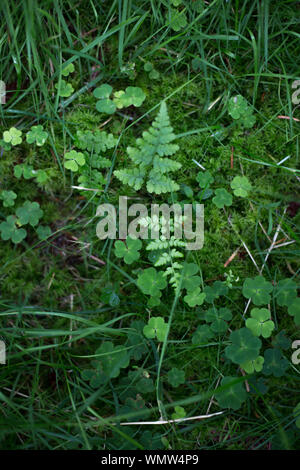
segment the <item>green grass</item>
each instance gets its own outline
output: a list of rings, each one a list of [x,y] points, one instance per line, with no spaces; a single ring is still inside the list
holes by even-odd
[[[205,244],[201,251],[191,253],[188,261],[198,264],[203,285],[210,286],[231,270],[238,280],[217,305],[229,307],[234,314],[230,330],[244,326],[245,298],[241,295],[244,279],[259,274],[246,249],[261,268],[279,222],[283,229],[277,240],[290,236],[296,243],[272,250],[262,272],[269,282],[291,277],[299,286],[299,230],[300,212],[291,212],[299,197],[299,123],[290,118],[300,118],[299,111],[292,102],[292,81],[299,78],[299,4],[294,1],[211,1],[200,11],[184,6],[188,21],[183,29],[173,31],[169,1],[117,0],[112,2],[43,0],[38,6],[30,0],[13,4],[4,0],[1,4],[0,46],[1,50],[0,77],[7,85],[7,103],[1,106],[1,132],[14,125],[25,132],[33,125],[43,124],[49,133],[48,143],[36,151],[23,145],[3,154],[0,161],[1,189],[15,190],[20,204],[27,200],[38,200],[44,211],[43,225],[51,225],[53,236],[41,243],[33,232],[19,245],[0,240],[0,334],[7,344],[7,365],[0,365],[1,384],[0,449],[211,449],[300,449],[299,432],[292,411],[299,402],[299,366],[291,364],[292,347],[282,352],[289,362],[286,374],[280,378],[257,375],[258,385],[253,383],[246,402],[238,410],[222,409],[215,398],[223,376],[236,376],[245,386],[252,381],[224,356],[229,334],[217,336],[205,345],[192,344],[191,338],[199,325],[203,324],[203,307],[189,308],[169,285],[159,307],[148,308],[146,296],[135,286],[138,274],[150,265],[145,249],[138,263],[128,266],[114,256],[113,241],[102,242],[96,236],[95,208],[102,202],[117,204],[119,195],[136,196],[135,190],[121,185],[112,172],[128,163],[126,148],[149,127],[162,100],[167,100],[169,115],[181,148],[174,158],[182,164],[176,181],[194,188],[194,202],[200,189],[195,178],[201,164],[215,176],[214,187],[230,189],[230,181],[237,175],[245,174],[254,187],[249,199],[234,198],[233,205],[222,210],[205,200]],[[118,144],[109,157],[113,161],[101,196],[71,188],[77,182],[64,167],[63,154],[72,147],[72,138],[78,129],[94,129],[100,127],[118,136]],[[117,377],[94,388],[82,376],[82,371],[89,368],[99,346],[108,341],[136,355]],[[147,95],[142,107],[120,110],[110,119],[96,111],[92,90],[102,83],[109,83],[117,90],[139,85]],[[241,93],[253,107],[257,122],[253,128],[239,132],[227,112],[228,98]],[[133,321],[147,322],[151,316],[162,316],[168,324],[169,336],[163,343],[147,340],[141,332],[132,339]],[[183,406],[189,417],[224,411],[222,415],[205,420],[194,420],[173,424],[122,426],[127,421],[157,421],[162,413],[170,418],[176,405]],[[299,339],[299,331],[285,309],[273,299],[271,306],[277,334],[283,330],[291,341]],[[49,179],[44,185],[13,177],[13,167],[21,162],[49,171]],[[73,96],[60,100],[54,85],[64,78],[61,73],[62,62],[75,64],[75,73],[67,78],[75,90]],[[185,371],[185,383],[174,389],[167,381],[168,371],[174,367]],[[139,390],[130,372],[142,370],[142,377],[153,381],[153,391]],[[104,288],[113,287],[120,300],[119,305],[111,305],[103,298]],[[151,80],[143,69],[149,60],[160,74],[159,80]],[[144,189],[138,195],[145,204],[153,201]],[[238,255],[224,268],[225,263],[239,246]],[[0,222],[10,213],[1,205]],[[188,199],[181,190],[178,195],[180,201]],[[278,165],[289,154],[289,159]]]

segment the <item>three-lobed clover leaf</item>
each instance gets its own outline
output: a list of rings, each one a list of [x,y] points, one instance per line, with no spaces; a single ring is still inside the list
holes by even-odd
[[[142,243],[140,239],[133,239],[129,237],[126,238],[126,243],[118,239],[115,243],[115,255],[119,258],[124,258],[125,263],[127,264],[131,264],[135,261],[139,259],[140,255],[139,251],[142,247]]]
[[[225,376],[222,380],[220,384],[221,387],[226,387],[225,389],[220,391],[216,392],[216,398],[221,408],[230,408],[234,410],[239,409],[244,401],[246,400],[247,396],[243,383],[233,383],[238,379],[236,377]]]
[[[37,229],[36,230],[38,237],[41,240],[45,240],[49,238],[51,236],[52,232],[50,227],[48,226],[39,225]]]
[[[221,296],[226,295],[227,295],[228,291],[228,287],[224,282],[220,281],[215,281],[213,285],[214,286],[205,286],[204,288],[204,292],[206,295],[205,301],[209,303],[212,303]]]
[[[219,188],[215,190],[215,195],[213,199],[212,200],[215,205],[220,209],[224,207],[225,206],[231,206],[232,204],[232,200],[233,200],[232,196],[226,189],[222,188]]]
[[[269,310],[265,308],[253,308],[250,313],[251,317],[246,320],[246,327],[250,329],[254,336],[261,336],[264,338],[269,338],[274,330],[275,326],[274,322],[271,319],[271,314]]]
[[[255,372],[259,372],[262,371],[264,363],[264,359],[262,356],[258,356],[255,360],[248,361],[242,364],[241,363],[241,367],[247,374],[251,374]]]
[[[73,63],[70,63],[66,65],[64,64],[63,63],[61,74],[65,77],[69,76],[69,74],[74,72],[75,68]]]
[[[113,88],[108,84],[102,84],[101,86],[96,88],[93,93],[94,96],[99,100],[96,104],[96,108],[99,112],[108,114],[112,114],[114,113],[116,109],[116,105],[110,98]]]
[[[153,317],[151,318],[150,318],[147,325],[143,328],[143,332],[146,338],[151,339],[157,338],[158,341],[162,342],[165,340],[167,332],[168,325],[167,324],[162,317]]]
[[[27,132],[26,137],[27,143],[31,144],[36,143],[37,146],[43,146],[47,139],[48,135],[48,134],[44,129],[42,125],[35,125],[37,126],[32,126],[30,131]]]
[[[265,351],[264,356],[264,362],[263,373],[268,376],[272,375],[276,377],[282,377],[285,373],[289,365],[289,361],[282,355],[281,351],[277,348],[270,348]]]
[[[208,188],[210,185],[214,180],[214,178],[209,171],[205,171],[204,173],[198,173],[196,179],[199,184],[200,187],[203,188]]]
[[[19,164],[14,166],[14,176],[19,179],[23,176],[25,180],[26,179],[30,179],[34,177],[34,171],[32,166],[31,165],[23,164]]]
[[[16,197],[17,199],[17,194],[13,191],[6,190],[2,190],[0,193],[0,198],[3,202],[3,206],[6,207],[10,207],[14,206],[15,202]]]
[[[175,367],[170,370],[167,375],[168,381],[174,388],[178,387],[180,385],[185,383],[185,372]]]
[[[25,229],[16,227],[16,220],[15,216],[11,215],[6,218],[6,221],[4,221],[0,224],[1,238],[5,241],[9,240],[11,239],[13,243],[17,244],[21,242],[22,240],[26,238],[27,233]]]
[[[232,319],[232,315],[231,311],[227,308],[225,307],[218,309],[214,307],[212,307],[207,311],[205,315],[205,319],[207,323],[211,323],[210,327],[213,332],[216,333],[224,333],[227,331],[228,327],[227,321],[229,321]]]
[[[273,290],[273,287],[271,283],[265,280],[264,276],[256,276],[254,279],[248,278],[245,279],[242,292],[245,297],[252,300],[253,303],[258,306],[269,303],[271,298],[270,294]]]
[[[274,290],[274,295],[279,306],[288,306],[292,305],[294,301],[297,297],[297,284],[293,281],[291,279],[287,278],[287,279],[280,280],[277,284]]]
[[[132,105],[136,107],[140,107],[144,101],[146,97],[145,93],[143,91],[140,87],[136,87],[128,86],[125,91],[121,90],[114,93],[114,98],[113,100],[115,104],[118,109],[122,109],[124,107],[132,106]]]
[[[29,224],[33,227],[37,225],[38,225],[39,221],[42,217],[43,215],[43,211],[40,207],[39,203],[35,202],[25,201],[23,205],[16,210],[16,214],[18,218],[18,222],[20,225],[24,225]]]
[[[169,17],[168,13],[167,15],[167,24],[170,24],[170,27],[176,32],[180,31],[183,28],[187,25],[187,19],[186,15],[184,11],[181,11],[181,12],[176,9],[172,8],[170,8],[170,20]]]
[[[190,292],[184,297],[184,301],[191,307],[195,307],[197,305],[202,305],[205,299],[206,295],[205,293],[201,293],[201,291],[200,287],[197,287],[197,288]]]
[[[295,421],[296,426],[300,429],[300,401],[297,406],[294,408],[293,413],[294,416],[296,420]]]
[[[243,197],[247,197],[252,188],[251,184],[246,176],[236,176],[232,181],[230,186],[233,190],[234,195],[236,196]]]
[[[60,97],[67,97],[71,96],[74,91],[74,89],[71,84],[66,82],[65,80],[61,80],[60,85],[59,83],[55,84],[55,87],[58,91]]]
[[[234,120],[235,119],[240,124],[247,128],[251,128],[254,124],[256,119],[253,114],[253,110],[251,106],[249,106],[245,98],[240,95],[236,95],[238,96],[231,97],[228,104],[228,112]]]
[[[141,291],[145,294],[150,295],[155,298],[160,297],[161,295],[161,291],[167,286],[167,282],[162,272],[158,272],[155,268],[151,267],[144,270],[138,277],[137,284]]]
[[[3,139],[5,143],[10,144],[14,146],[21,144],[22,140],[22,132],[14,127],[11,127],[8,131],[4,131],[3,134]]]
[[[78,152],[74,150],[71,150],[65,154],[65,158],[66,160],[64,163],[65,168],[70,170],[74,172],[78,172],[79,166],[83,166],[85,163],[85,157],[83,153],[82,152]]]
[[[199,267],[194,263],[188,263],[184,265],[182,272],[182,280],[181,285],[182,289],[186,289],[188,293],[189,294],[193,292],[199,285],[201,281],[201,280],[200,276],[196,276],[199,270]]]
[[[259,352],[262,344],[259,338],[255,337],[249,329],[245,328],[240,329],[232,332],[229,338],[231,344],[225,348],[225,353],[226,357],[236,364],[243,364],[249,361],[254,360],[259,356]]]
[[[197,344],[204,344],[208,342],[208,340],[213,338],[214,337],[214,333],[213,333],[208,325],[200,325],[195,332],[192,337],[192,344],[196,345]]]
[[[179,419],[183,419],[186,415],[186,412],[184,408],[180,406],[176,405],[174,408],[175,411],[173,412],[171,416],[173,420]]]
[[[92,369],[82,370],[82,379],[90,382],[91,387],[96,388],[103,384],[107,383],[110,379],[118,377],[122,368],[128,367],[130,361],[130,357],[126,349],[121,346],[115,346],[110,342],[105,342],[96,350],[97,360],[91,362]]]

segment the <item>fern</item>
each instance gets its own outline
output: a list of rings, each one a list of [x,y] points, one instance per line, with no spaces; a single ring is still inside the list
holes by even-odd
[[[178,145],[172,143],[176,137],[170,124],[166,103],[162,102],[159,112],[157,116],[148,131],[143,132],[142,138],[136,140],[136,147],[128,147],[127,152],[131,160],[136,166],[131,169],[123,169],[114,171],[115,176],[121,181],[137,190],[141,188],[146,181],[147,189],[149,193],[154,193],[158,194],[176,191],[179,189],[179,185],[167,175],[181,168],[181,164],[168,158],[161,158],[175,154],[179,147]]]
[[[114,147],[117,143],[117,139],[111,134],[109,134],[104,131],[96,130],[94,133],[90,131],[82,131],[78,130],[76,134],[75,140],[75,144],[77,148],[98,154]]]

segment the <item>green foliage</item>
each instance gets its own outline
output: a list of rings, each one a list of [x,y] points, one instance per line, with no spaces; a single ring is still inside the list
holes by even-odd
[[[190,307],[194,307],[198,305],[198,306],[202,305],[205,299],[206,295],[205,293],[201,293],[201,290],[199,286],[192,291],[187,294],[184,298],[184,300]]]
[[[5,221],[0,224],[1,238],[5,241],[12,239],[11,240],[14,244],[18,244],[19,243],[26,238],[27,233],[25,229],[21,228],[18,228],[16,224],[17,222],[16,217],[12,215],[11,215],[6,218],[6,221]]]
[[[218,309],[214,307],[212,307],[206,312],[205,317],[206,322],[211,323],[210,327],[213,332],[216,333],[225,333],[227,330],[229,325],[226,323],[232,319],[232,315],[231,311],[227,308],[225,307]]]
[[[251,374],[255,372],[259,372],[262,371],[264,362],[264,358],[262,356],[258,356],[255,360],[248,361],[242,364],[241,363],[241,368],[244,369],[247,374]]]
[[[169,371],[167,376],[169,384],[173,386],[172,387],[176,388],[180,385],[185,383],[185,372],[175,367],[176,368],[173,368]]]
[[[220,281],[215,281],[212,286],[205,286],[204,288],[204,292],[206,295],[205,301],[209,303],[213,303],[216,300],[221,296],[223,296],[227,295],[228,291],[228,287],[227,286],[224,282]]]
[[[294,408],[293,413],[294,416],[296,420],[295,422],[296,426],[300,429],[300,401],[297,406]]]
[[[38,224],[43,215],[43,210],[40,209],[40,206],[38,202],[35,202],[25,201],[23,205],[16,210],[16,214],[18,218],[18,222],[20,225],[24,225],[28,224],[34,227]]]
[[[209,171],[205,171],[204,173],[198,173],[196,179],[199,184],[200,187],[203,188],[207,188],[214,182],[214,178]]]
[[[171,8],[170,11],[170,16],[168,13],[166,20],[166,24],[169,25],[170,23],[170,27],[176,32],[177,32],[184,28],[187,24],[187,19],[186,15],[184,11],[178,11],[177,9]]]
[[[231,97],[228,104],[228,112],[233,119],[235,120],[238,125],[242,125],[246,128],[250,128],[254,126],[256,119],[253,115],[253,111],[252,107],[248,105],[247,101],[240,95],[236,95],[238,96]]]
[[[11,144],[13,147],[22,143],[22,132],[14,127],[11,127],[8,131],[4,131],[3,134],[3,141],[8,144]]]
[[[269,303],[271,298],[270,294],[273,290],[273,287],[271,283],[265,280],[264,276],[256,276],[254,279],[246,278],[243,284],[243,294],[246,298],[251,299],[254,304],[258,306],[263,305]]]
[[[83,153],[82,152],[78,152],[74,150],[72,150],[64,154],[65,160],[64,165],[66,169],[68,169],[76,173],[81,165],[82,167],[85,163],[85,157]]]
[[[225,189],[223,188],[219,188],[215,190],[215,197],[212,199],[213,203],[220,209],[225,207],[223,206],[231,206],[232,204],[232,195]]]
[[[87,369],[82,371],[82,379],[90,382],[91,387],[96,388],[105,383],[109,380],[118,377],[122,368],[127,368],[130,361],[130,357],[126,349],[121,346],[114,346],[112,342],[108,341],[103,343],[96,351],[94,355],[98,356],[97,360],[91,361],[92,369]]]
[[[119,258],[123,258],[126,264],[131,264],[139,259],[140,255],[139,251],[140,251],[142,247],[142,243],[141,240],[137,239],[133,239],[127,236],[126,240],[126,244],[118,239],[115,243],[115,255]]]
[[[165,339],[167,332],[167,325],[162,317],[154,317],[150,318],[147,325],[143,328],[143,332],[146,338],[151,339],[157,338],[158,342],[163,342]]]
[[[293,281],[290,279],[283,279],[278,282],[274,291],[274,295],[276,299],[277,304],[281,306],[285,306],[289,307],[293,304],[297,297],[297,284]]]
[[[242,328],[231,333],[229,339],[231,344],[225,348],[225,353],[226,357],[236,364],[243,364],[253,360],[257,359],[261,346],[261,342],[258,338],[254,336],[250,330],[246,328]]]
[[[144,270],[138,277],[137,284],[139,288],[143,293],[155,298],[159,298],[161,295],[161,291],[167,286],[167,282],[162,272],[158,272],[155,268],[151,267]]]
[[[27,143],[31,144],[36,143],[37,146],[43,146],[47,139],[48,135],[48,134],[44,129],[42,125],[38,125],[36,126],[32,126],[30,131],[27,132],[26,137]]]
[[[277,348],[269,348],[264,353],[264,362],[263,373],[268,376],[272,375],[276,377],[282,377],[285,373],[289,366],[288,360],[282,355],[281,351]]]
[[[180,419],[184,418],[186,416],[186,412],[184,408],[178,405],[174,407],[175,412],[173,412],[171,416],[173,420]]]
[[[138,87],[136,87],[128,86],[125,91],[121,90],[114,93],[114,103],[118,109],[121,109],[125,107],[131,106],[140,107],[144,101],[146,97],[146,96],[142,89]]]
[[[152,80],[156,80],[160,78],[160,75],[158,71],[156,70],[151,62],[146,62],[144,65],[144,69],[149,75],[149,79]]]
[[[65,77],[69,76],[69,74],[73,73],[75,69],[75,68],[73,63],[70,63],[66,65],[64,64],[63,63],[61,74]]]
[[[127,147],[127,152],[130,158],[136,167],[132,169],[124,169],[114,171],[115,176],[125,184],[127,184],[137,190],[141,188],[147,178],[147,192],[159,194],[179,190],[179,185],[168,176],[168,173],[173,172],[181,167],[181,164],[170,159],[161,157],[173,155],[179,148],[176,144],[171,143],[175,138],[170,122],[165,102],[162,103],[158,114],[149,130],[144,132],[142,138],[136,139],[137,147]]]
[[[252,187],[247,177],[243,176],[237,176],[232,180],[231,185],[231,187],[233,190],[235,196],[244,197],[248,197],[248,194]]]
[[[76,134],[75,141],[75,146],[81,150],[86,150],[89,152],[94,153],[98,155],[107,150],[115,147],[117,140],[112,134],[104,131],[96,130],[94,132],[90,131],[82,131],[78,130]]]
[[[207,343],[208,341],[214,337],[214,334],[208,325],[200,325],[195,332],[192,337],[192,342],[194,345],[199,344]]]
[[[3,202],[3,206],[6,207],[10,207],[14,206],[15,202],[16,197],[17,199],[17,194],[13,191],[2,190],[0,193],[0,198]]]
[[[51,235],[52,232],[50,227],[48,226],[39,225],[36,230],[38,237],[40,240],[44,240],[48,239]]]
[[[228,376],[223,378],[220,384],[221,387],[226,387],[224,390],[216,392],[216,397],[219,404],[221,408],[229,408],[234,410],[238,410],[245,401],[247,396],[243,383],[239,383],[231,384],[238,379],[236,377],[232,377]]]
[[[250,329],[254,336],[261,336],[264,338],[269,338],[274,330],[275,326],[274,322],[271,319],[271,314],[269,310],[265,308],[257,309],[259,308],[255,308],[251,310],[251,318],[246,319],[246,327]]]
[[[60,83],[55,84],[55,87],[58,91],[59,96],[62,97],[66,98],[71,96],[74,91],[74,89],[71,84],[62,79],[60,82]]]

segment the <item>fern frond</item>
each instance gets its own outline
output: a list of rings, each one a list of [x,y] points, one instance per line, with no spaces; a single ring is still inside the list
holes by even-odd
[[[161,157],[173,155],[179,149],[179,145],[171,143],[176,137],[170,124],[166,103],[162,102],[159,112],[151,126],[148,130],[143,132],[142,137],[136,140],[136,147],[128,146],[127,152],[131,160],[140,170],[134,169],[143,174],[143,178],[148,180],[147,185],[147,190],[151,193],[160,194],[179,190],[179,185],[167,176],[168,173],[178,170],[181,166],[180,162],[175,162],[167,158]],[[122,182],[140,190],[142,183],[140,179],[137,185],[136,178],[130,178],[125,175],[129,174],[132,175],[132,170],[116,170],[114,173]]]
[[[135,189],[135,190],[139,190],[141,188],[144,181],[145,173],[138,169],[139,168],[135,168],[133,169],[125,170],[127,169],[118,170],[114,171],[114,175],[121,181],[125,184],[127,184]]]
[[[109,134],[104,131],[97,130],[93,133],[92,131],[82,131],[78,130],[76,134],[75,141],[75,145],[80,149],[89,151],[98,154],[116,146],[117,140],[111,133]]]

